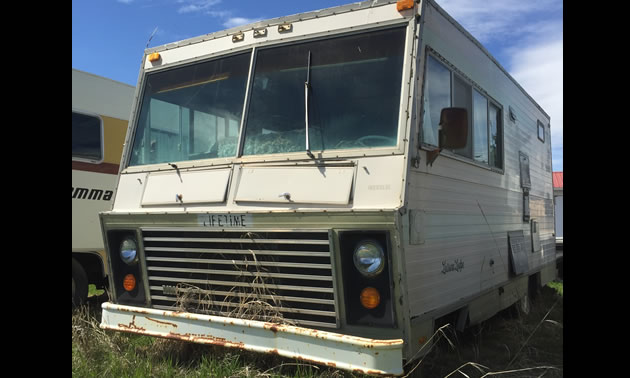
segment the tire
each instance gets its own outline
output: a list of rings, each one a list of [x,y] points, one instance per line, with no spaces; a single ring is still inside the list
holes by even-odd
[[[88,282],[87,275],[85,271],[81,265],[73,257],[72,262],[72,308],[79,306],[86,302],[88,293]]]

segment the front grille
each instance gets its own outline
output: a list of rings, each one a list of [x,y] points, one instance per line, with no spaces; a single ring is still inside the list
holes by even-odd
[[[329,235],[328,230],[306,231],[212,231],[196,229],[168,229],[146,228],[142,232],[152,306],[156,308],[258,320],[313,327],[337,328],[339,324]]]

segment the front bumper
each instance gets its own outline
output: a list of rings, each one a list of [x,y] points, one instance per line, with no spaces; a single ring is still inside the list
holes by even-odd
[[[106,329],[187,341],[204,344],[210,344],[278,355],[346,370],[376,375],[399,375],[403,373],[402,362],[403,339],[376,340],[293,326],[250,320],[153,309],[119,305],[107,302],[102,305],[102,321],[99,327]]]

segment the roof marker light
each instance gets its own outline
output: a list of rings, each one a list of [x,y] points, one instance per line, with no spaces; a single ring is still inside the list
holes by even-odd
[[[396,7],[397,11],[407,10],[408,9],[412,9],[414,6],[414,0],[398,0],[396,4]]]
[[[153,62],[158,61],[161,57],[159,53],[155,52],[155,53],[150,54],[148,58],[150,62]]]

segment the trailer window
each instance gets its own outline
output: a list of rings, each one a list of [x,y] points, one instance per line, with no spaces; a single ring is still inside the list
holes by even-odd
[[[139,119],[129,165],[137,165],[236,156],[239,127],[241,120],[251,53],[242,54],[147,75]]]
[[[435,56],[428,54],[427,59],[423,99],[424,109],[422,132],[422,144],[434,147],[438,147],[438,126],[441,110],[451,106],[467,109],[469,130],[467,145],[463,148],[451,151],[458,155],[502,170],[502,148],[503,143],[502,128],[502,116],[501,109],[485,94],[468,80],[461,73],[441,62]]]
[[[460,149],[453,150],[454,153],[468,158],[472,158],[472,144],[471,142],[473,133],[469,131],[472,125],[472,86],[457,75],[454,75],[453,84],[453,107],[464,108],[467,110],[468,121],[469,129],[466,146]]]
[[[489,155],[490,159],[489,164],[493,167],[503,169],[502,162],[503,147],[502,122],[501,108],[490,102],[488,110],[488,117],[490,137]]]
[[[99,161],[103,159],[101,120],[99,117],[80,113],[73,111],[72,114],[72,158],[84,159],[92,161]]]
[[[431,56],[429,56],[427,63],[425,83],[424,106],[423,139],[424,143],[434,146],[438,146],[438,126],[440,118],[441,109],[446,108],[451,106],[451,75],[449,69],[444,66]]]
[[[252,155],[306,151],[306,102],[305,83],[309,78],[308,110],[310,150],[330,150],[396,146],[398,139],[398,121],[403,62],[405,28],[398,28],[258,50],[248,113],[245,130],[243,155]]]
[[[542,142],[544,143],[545,139],[545,134],[544,125],[539,121],[537,121],[537,127],[538,139]]]
[[[474,160],[487,164],[489,162],[488,157],[488,148],[489,144],[488,137],[488,101],[486,97],[482,95],[479,91],[473,89],[473,106],[474,120],[473,124],[474,146]]]

